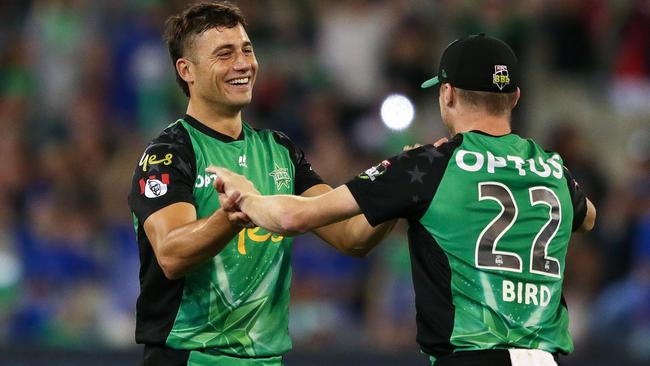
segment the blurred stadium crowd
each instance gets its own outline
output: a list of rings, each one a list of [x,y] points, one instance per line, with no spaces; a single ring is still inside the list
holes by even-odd
[[[574,237],[567,262],[565,290],[577,352],[587,355],[593,349],[613,350],[638,360],[650,360],[650,0],[482,0],[349,0],[250,0],[240,1],[260,65],[253,104],[245,110],[245,122],[284,131],[304,149],[314,168],[334,187],[384,157],[398,153],[403,144],[430,143],[445,134],[438,115],[437,92],[419,90],[420,83],[434,73],[443,46],[461,35],[483,32],[503,38],[515,49],[525,70],[522,99],[512,122],[516,132],[535,138],[548,148],[558,151],[599,210],[596,232]],[[62,0],[4,1],[0,6],[0,345],[73,348],[104,347],[112,349],[133,347],[134,305],[138,290],[138,251],[126,202],[132,172],[147,142],[168,124],[183,115],[186,101],[175,83],[173,69],[160,35],[165,18],[183,6],[185,1],[139,0]],[[293,252],[294,270],[290,326],[296,348],[304,350],[359,349],[388,352],[416,352],[414,309],[405,229],[401,228],[365,260],[343,257],[310,234],[296,239]],[[416,120],[408,130],[394,133],[382,125],[378,110],[383,98],[396,91],[409,97],[416,106]]]

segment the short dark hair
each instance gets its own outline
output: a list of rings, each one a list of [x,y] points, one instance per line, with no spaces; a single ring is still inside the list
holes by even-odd
[[[247,25],[244,17],[239,7],[228,1],[203,1],[189,5],[180,13],[172,16],[167,19],[165,24],[164,39],[166,43],[176,75],[176,79],[186,96],[190,96],[189,88],[187,84],[180,76],[176,70],[176,62],[179,58],[183,57],[186,51],[191,47],[194,37],[212,28],[221,27],[231,28],[241,24],[245,26]]]
[[[456,89],[460,99],[471,106],[485,110],[488,114],[496,116],[507,115],[509,116],[515,104],[516,98],[516,92],[510,93],[498,93],[479,91],[473,91],[457,88]]]

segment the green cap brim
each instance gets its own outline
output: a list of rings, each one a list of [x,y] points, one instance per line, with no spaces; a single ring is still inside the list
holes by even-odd
[[[438,76],[437,76],[427,80],[421,84],[421,88],[428,88],[436,85],[439,84]]]

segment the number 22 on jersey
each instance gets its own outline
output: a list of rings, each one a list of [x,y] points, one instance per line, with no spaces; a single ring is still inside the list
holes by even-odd
[[[516,223],[519,209],[511,191],[506,185],[498,182],[482,182],[478,184],[479,201],[488,200],[494,200],[500,205],[501,211],[482,231],[477,239],[475,253],[475,264],[477,268],[522,272],[522,258],[516,253],[496,250],[501,237]],[[558,197],[551,189],[541,186],[535,186],[528,189],[531,206],[542,205],[547,205],[549,209],[548,219],[532,241],[530,251],[529,272],[557,278],[561,278],[560,262],[555,258],[548,256],[548,247],[560,227],[561,217],[561,206]]]

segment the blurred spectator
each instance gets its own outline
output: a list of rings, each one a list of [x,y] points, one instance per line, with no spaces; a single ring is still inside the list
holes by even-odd
[[[415,317],[415,296],[412,283],[411,264],[406,235],[406,228],[402,225],[398,225],[392,234],[373,252],[369,258],[372,263],[365,295],[366,334],[369,336],[368,345],[374,345],[383,352],[394,352],[414,349],[416,328]]]
[[[617,108],[619,113],[626,114],[632,114],[642,112],[646,113],[650,112],[650,106],[647,102],[650,98],[650,0],[634,0],[624,18],[616,48],[614,52],[614,66],[613,78],[614,86],[611,90],[611,96],[614,104]]]
[[[331,74],[339,92],[343,98],[344,114],[343,119],[349,124],[355,122],[357,117],[366,110],[384,87],[385,82],[382,76],[380,64],[381,53],[388,35],[392,33],[394,24],[398,17],[391,13],[390,1],[353,0],[340,2],[323,2],[318,10],[320,15],[318,34],[318,57],[325,68]]]
[[[586,132],[581,130],[578,123],[566,117],[562,122],[556,124],[556,127],[550,131],[550,137],[547,145],[549,149],[554,151],[560,154],[565,165],[580,184],[583,190],[594,204],[598,207],[604,200],[607,190],[606,181],[598,165],[595,161],[595,156],[589,153],[594,150],[594,146],[587,141]]]

